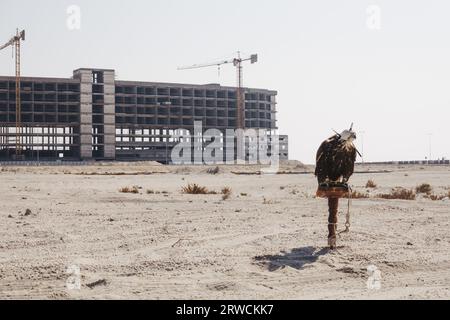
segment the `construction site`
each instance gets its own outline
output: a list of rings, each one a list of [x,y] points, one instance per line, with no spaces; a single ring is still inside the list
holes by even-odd
[[[450,169],[448,139],[450,67],[445,40],[450,30],[450,3],[425,6],[404,0],[375,3],[327,1],[252,2],[170,1],[96,1],[1,1],[0,8],[0,134],[0,300],[155,300],[147,312],[187,318],[239,318],[266,315],[271,319],[298,311],[297,300],[450,300]]]
[[[254,55],[247,59],[236,58],[211,64],[186,67],[180,69],[198,68],[233,63],[238,73],[238,83],[236,87],[228,87],[217,84],[198,85],[171,83],[129,81],[116,80],[115,71],[111,69],[82,68],[75,70],[71,78],[20,77],[20,43],[26,39],[24,30],[0,48],[14,47],[16,67],[16,76],[0,76],[0,161],[20,160],[33,161],[126,160],[148,160],[169,163],[172,149],[180,140],[173,137],[185,129],[184,134],[193,138],[194,123],[200,120],[203,130],[218,129],[225,137],[227,129],[263,129],[269,138],[276,135],[279,141],[279,159],[288,159],[288,136],[278,136],[276,117],[276,90],[246,88],[242,86],[242,61],[256,62],[258,56]],[[223,160],[231,150],[223,150]],[[236,142],[232,151],[236,154]]]

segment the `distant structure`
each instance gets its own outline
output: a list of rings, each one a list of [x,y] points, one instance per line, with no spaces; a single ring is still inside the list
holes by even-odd
[[[366,162],[362,164],[383,165],[428,165],[426,164],[433,165],[450,165],[450,160],[443,159],[439,159],[437,160],[414,160],[398,161],[394,161],[374,162]]]
[[[22,77],[20,82],[21,118],[20,135],[16,134],[16,86],[15,77],[0,76],[0,160],[13,160],[17,145],[21,146],[21,153],[24,160],[121,160],[129,161],[151,160],[169,164],[171,151],[174,145],[179,143],[171,138],[176,129],[185,129],[192,135],[195,121],[201,121],[204,129],[216,128],[223,132],[237,127],[237,101],[236,88],[221,86],[217,84],[198,85],[170,83],[127,81],[115,80],[115,71],[111,69],[98,69],[83,68],[73,71],[73,78],[56,78]],[[288,159],[288,136],[277,134],[276,113],[276,91],[263,89],[242,88],[245,108],[245,128],[264,129],[271,137],[278,136],[280,143],[280,160]]]

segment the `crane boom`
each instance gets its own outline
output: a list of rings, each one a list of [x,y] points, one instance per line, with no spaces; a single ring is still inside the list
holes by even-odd
[[[225,60],[211,63],[199,64],[194,64],[194,65],[178,67],[177,69],[179,70],[183,70],[200,68],[214,66],[219,66],[224,64],[233,63],[234,61],[234,59],[230,60]]]
[[[236,67],[237,75],[236,97],[237,103],[237,128],[244,129],[245,125],[244,102],[245,100],[243,96],[243,81],[242,62],[249,61],[253,64],[253,63],[257,62],[258,58],[257,54],[253,54],[246,58],[241,58],[240,52],[237,52],[237,57],[232,59],[209,63],[201,64],[197,64],[176,68],[179,70],[195,69],[200,68],[213,66],[217,66],[219,67],[224,64],[232,63]]]
[[[1,50],[9,46],[13,46],[16,42],[21,40],[24,41],[25,39],[25,30],[22,30],[20,33],[17,31],[16,35],[13,37],[7,42],[4,45],[0,46],[0,50]]]
[[[14,44],[14,38],[11,39],[5,44],[1,46],[0,45],[0,50],[4,49],[5,48]]]

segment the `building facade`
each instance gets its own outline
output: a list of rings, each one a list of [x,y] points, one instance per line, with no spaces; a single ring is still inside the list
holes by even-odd
[[[21,129],[16,133],[15,77],[0,77],[0,160],[11,160],[20,139],[21,153],[26,160],[153,160],[169,164],[171,151],[179,140],[173,138],[175,132],[181,128],[192,134],[195,122],[201,122],[203,130],[215,128],[222,132],[236,127],[236,89],[215,84],[201,85],[128,81],[115,80],[115,71],[108,69],[91,69],[84,68],[73,71],[73,78],[56,78],[22,77],[21,82]],[[245,88],[245,128],[264,129],[271,135],[277,135],[276,112],[276,91],[260,89]],[[287,136],[280,136],[280,159],[288,159]]]

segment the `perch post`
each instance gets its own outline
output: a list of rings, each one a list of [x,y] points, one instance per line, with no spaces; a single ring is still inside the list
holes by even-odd
[[[338,210],[339,198],[337,197],[329,197],[328,200],[329,213],[328,222],[328,244],[332,250],[336,248],[336,232],[338,219],[337,214],[338,214]]]
[[[332,250],[336,248],[336,242],[337,234],[336,234],[338,218],[338,212],[339,198],[346,197],[349,195],[349,188],[347,184],[339,183],[328,183],[319,185],[316,196],[328,199],[329,214],[328,219],[328,244]]]

